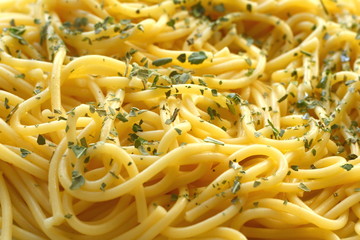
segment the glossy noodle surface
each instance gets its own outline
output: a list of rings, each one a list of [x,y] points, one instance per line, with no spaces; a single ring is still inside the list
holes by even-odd
[[[108,240],[223,239],[335,239],[360,240],[360,231],[360,0],[223,0],[168,0],[164,1],[74,0],[0,0],[0,239]]]

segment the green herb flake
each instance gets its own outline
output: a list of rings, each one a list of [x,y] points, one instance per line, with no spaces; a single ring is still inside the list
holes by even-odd
[[[24,158],[28,155],[32,153],[28,150],[21,148],[20,147],[20,151],[21,155],[19,155],[23,158]]]
[[[137,113],[135,112],[139,111],[139,109],[135,107],[132,107],[130,110],[129,114],[128,115],[129,117],[133,117],[137,116]]]
[[[101,191],[105,191],[106,185],[107,187],[106,183],[102,182],[104,183],[101,183],[100,188]]]
[[[316,156],[316,151],[317,153],[316,149],[313,148],[311,151],[312,155],[315,156]]]
[[[40,45],[44,45],[43,44],[45,41],[47,37],[47,32],[48,28],[51,23],[50,21],[47,21],[43,27],[41,28],[40,35]]]
[[[202,5],[201,2],[198,2],[198,3],[192,6],[191,7],[191,13],[194,17],[198,18],[204,15],[205,13],[205,9]]]
[[[246,63],[250,66],[252,65],[252,62],[250,58],[246,58],[244,59]]]
[[[221,4],[214,5],[213,8],[216,12],[222,13],[225,12],[225,8],[223,3],[219,3]]]
[[[252,5],[248,3],[246,6],[247,11],[252,12]]]
[[[165,124],[169,125],[170,124],[175,121],[176,117],[177,117],[178,113],[180,110],[179,108],[175,108],[175,109],[171,117],[165,121]]]
[[[224,146],[226,144],[223,142],[218,140],[211,137],[206,137],[204,140],[204,142],[210,143],[214,143],[215,144]]]
[[[355,37],[356,40],[360,40],[360,31],[358,31]]]
[[[285,100],[288,96],[288,94],[286,94],[279,99],[278,100],[277,102],[279,103]]]
[[[341,54],[340,59],[342,63],[345,63],[350,61],[350,58],[344,50]]]
[[[175,19],[171,19],[165,24],[168,24],[166,25],[174,29],[172,30],[175,30],[175,23],[176,23]]]
[[[324,3],[323,4],[323,0],[320,0],[321,5],[326,15],[329,15],[329,13]]]
[[[216,97],[218,94],[217,90],[215,89],[211,89],[212,96]]]
[[[69,213],[67,214],[66,214],[63,216],[67,219],[70,219],[73,215]]]
[[[299,166],[297,165],[292,165],[290,166],[292,170],[297,171],[299,170]]]
[[[128,120],[125,116],[124,114],[120,113],[118,113],[116,117],[116,118],[122,122],[128,122]]]
[[[209,114],[210,118],[210,120],[214,120],[217,113],[215,109],[213,109],[210,107],[207,108],[207,113]]]
[[[102,109],[99,109],[95,110],[100,117],[105,116],[107,116],[107,114],[106,110]]]
[[[350,171],[354,166],[351,164],[347,164],[349,163],[342,165],[341,167],[347,171]]]
[[[205,52],[201,51],[197,52],[193,52],[188,58],[188,62],[189,60],[190,64],[200,64],[204,62],[208,57],[206,56]]]
[[[142,31],[143,33],[145,31],[144,26],[141,24],[137,24],[136,26],[138,30]]]
[[[19,78],[24,79],[25,78],[25,74],[21,73],[22,74],[17,74],[16,73],[15,78]]]
[[[352,153],[353,154],[349,154],[346,158],[348,160],[353,160],[357,158],[358,156],[357,155]]]
[[[191,77],[191,75],[187,73],[183,73],[178,77],[178,81],[176,81],[180,84],[185,84]]]
[[[234,195],[235,194],[240,190],[241,186],[241,184],[238,180],[234,180],[234,184],[231,189],[231,191]]]
[[[170,199],[172,201],[177,201],[179,197],[177,194],[171,194]]]
[[[236,159],[232,160],[234,161],[229,161],[229,168],[231,168],[235,170],[240,169],[242,169],[241,165],[237,162],[236,163]]]
[[[255,131],[254,134],[255,137],[257,138],[261,136],[263,134],[261,132]]]
[[[328,32],[326,32],[323,37],[324,40],[328,40],[331,36]]]
[[[10,99],[6,98],[4,100],[4,105],[6,109],[9,109],[10,108],[9,104],[9,100]]]
[[[254,181],[253,186],[254,188],[258,187],[261,183],[260,181]]]
[[[207,86],[207,83],[201,79],[198,79],[199,83],[199,85],[203,86]]]
[[[157,74],[154,78],[153,82],[151,86],[152,87],[156,87],[157,85],[158,79],[159,81],[159,77]]]
[[[90,160],[90,156],[88,156],[84,159],[84,163],[88,163]]]
[[[180,54],[177,58],[177,60],[181,62],[182,63],[186,62],[186,55],[187,54],[184,53]]]
[[[54,109],[54,113],[57,114],[61,114],[63,113],[59,110],[57,109]]]
[[[10,36],[18,40],[21,45],[26,45],[27,43],[25,39],[22,36],[25,32],[26,31],[25,26],[14,26],[4,30],[8,31]]]
[[[85,17],[79,17],[75,19],[74,22],[74,27],[79,28],[81,28],[83,26],[87,26],[88,22],[88,19]]]
[[[236,93],[231,93],[227,95],[226,98],[227,98],[236,104],[239,104],[241,101],[240,95]]]
[[[252,75],[255,70],[255,68],[249,68],[246,74],[244,75],[248,77]]]
[[[119,175],[118,177],[113,171],[109,171],[109,172],[114,178],[119,179]]]
[[[356,82],[356,80],[347,80],[349,81],[345,81],[344,83],[347,87],[348,86]]]
[[[37,138],[37,144],[39,145],[43,145],[47,142],[46,141],[43,135],[39,134]]]
[[[306,51],[302,50],[300,50],[301,53],[306,56],[311,57],[312,57],[312,54]]]
[[[132,129],[135,133],[138,132],[142,132],[143,130],[141,126],[142,125],[140,125],[136,123],[134,123],[132,127]]]
[[[77,145],[73,145],[70,147],[74,154],[75,154],[76,158],[80,158],[82,156],[86,154],[87,147]]]
[[[182,133],[182,130],[178,128],[174,128],[175,130],[178,134],[179,135],[183,134]]]
[[[172,62],[172,58],[166,57],[168,58],[161,58],[153,61],[152,64],[155,66],[161,66]]]
[[[74,170],[73,172],[72,170],[72,184],[70,186],[70,190],[76,190],[78,189],[85,184],[85,178],[80,174],[79,173],[79,172]]]
[[[85,137],[84,137],[80,139],[80,142],[81,146],[86,147],[87,147],[87,142]]]
[[[280,134],[280,133],[278,129],[276,129],[272,122],[269,120],[267,120],[268,123],[270,127],[271,127],[274,134],[276,138],[281,135]]]
[[[298,187],[299,188],[304,191],[306,192],[310,192],[311,191],[304,183],[300,183]]]

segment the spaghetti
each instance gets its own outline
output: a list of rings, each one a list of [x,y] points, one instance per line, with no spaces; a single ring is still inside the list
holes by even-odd
[[[356,0],[246,0],[230,1],[168,0],[164,1],[72,0],[2,0],[0,4],[0,171],[1,239],[117,239],[344,239],[351,240],[360,239],[360,160],[359,156],[360,116],[359,68],[360,60],[360,3]]]

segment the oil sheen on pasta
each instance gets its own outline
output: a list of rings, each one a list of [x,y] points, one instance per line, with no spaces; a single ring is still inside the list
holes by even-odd
[[[60,240],[199,239],[342,239],[353,240],[360,239],[360,127],[360,2],[356,0],[168,0],[164,1],[148,0],[0,0],[0,170],[1,239],[37,240],[48,239]]]

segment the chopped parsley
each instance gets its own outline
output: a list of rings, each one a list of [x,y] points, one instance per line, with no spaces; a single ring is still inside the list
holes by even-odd
[[[101,191],[105,191],[106,185],[107,184],[103,182],[102,184],[101,182],[100,189]]]
[[[267,121],[269,125],[272,129],[274,135],[277,140],[278,138],[283,136],[284,132],[285,131],[280,131],[277,129],[275,127],[271,121],[269,120],[267,120]]]
[[[353,160],[357,158],[358,156],[355,154],[350,154],[345,158],[348,160]]]
[[[170,124],[175,121],[176,117],[177,117],[178,113],[180,110],[179,108],[175,108],[175,109],[171,117],[165,121],[165,124],[169,125]]]
[[[229,168],[231,168],[235,170],[240,169],[242,169],[241,165],[237,162],[236,163],[236,159],[232,160],[234,161],[229,161]]]
[[[85,179],[81,174],[80,175],[78,171],[72,171],[72,184],[70,186],[70,190],[76,190],[78,189],[85,184]]]
[[[254,68],[249,68],[246,74],[244,75],[247,76],[248,76],[248,77],[252,75],[255,70]]]
[[[290,166],[292,170],[297,171],[299,170],[299,166],[297,165],[292,165]]]
[[[260,181],[254,181],[253,186],[254,188],[258,187],[261,183]]]
[[[349,163],[342,165],[341,167],[347,171],[350,171],[354,166],[351,164],[347,164]]]
[[[240,190],[241,186],[241,184],[239,180],[237,179],[234,180],[234,185],[232,186],[231,191],[234,195],[235,194]]]
[[[43,135],[39,134],[37,138],[37,144],[39,145],[43,145],[47,142],[46,141]]]
[[[120,113],[118,113],[116,117],[118,119],[123,122],[128,122],[128,120],[125,116],[124,114]]]
[[[75,154],[76,158],[80,158],[82,156],[86,154],[87,147],[86,147],[79,145],[71,145],[70,147],[74,154]]]
[[[252,12],[252,5],[248,3],[246,6],[247,11]]]
[[[21,73],[22,74],[17,74],[16,73],[15,78],[19,78],[24,79],[25,78],[25,74]]]
[[[134,123],[132,127],[132,129],[135,133],[138,132],[142,132],[143,130],[141,126],[141,124]]]
[[[176,132],[180,135],[182,134],[182,130],[178,128],[174,128]]]
[[[213,8],[216,12],[222,13],[225,12],[225,8],[223,3],[219,3],[221,4],[214,5]]]
[[[18,40],[21,45],[26,45],[27,43],[27,41],[22,36],[25,32],[26,31],[25,26],[14,26],[6,29],[10,36]]]
[[[316,87],[318,88],[325,89],[327,83],[328,77],[326,74],[325,76],[321,78],[321,79],[318,83]]]
[[[198,52],[193,52],[193,53],[189,55],[188,60],[190,63],[191,64],[200,64],[204,62],[207,58],[206,54],[204,53],[206,52],[200,51]]]
[[[160,66],[165,65],[172,62],[172,58],[166,57],[168,58],[161,58],[153,61],[152,64],[155,66]]]
[[[32,153],[28,150],[21,148],[20,147],[20,151],[21,155],[19,155],[23,158],[24,158],[28,155]]]
[[[211,137],[206,137],[204,140],[204,142],[217,144],[218,145],[225,145],[224,142],[218,140]]]
[[[311,191],[304,183],[300,183],[298,187],[299,188],[304,191],[306,192],[310,192]]]
[[[191,7],[191,13],[194,17],[198,18],[203,16],[205,13],[205,9],[202,5],[201,2],[198,2],[198,3],[192,6]]]
[[[277,102],[279,103],[285,100],[288,96],[288,94],[286,94],[279,99],[278,100]]]
[[[177,57],[177,60],[182,63],[184,63],[186,60],[186,55],[187,54],[183,53],[181,54]]]
[[[300,50],[301,53],[306,56],[311,57],[312,55],[312,54],[306,51],[302,50]]]
[[[4,100],[4,105],[6,109],[9,109],[10,108],[9,104],[9,100],[10,99],[6,98]]]
[[[176,23],[175,19],[170,19],[167,23],[166,22],[167,26],[172,27],[175,31],[175,23]]]

